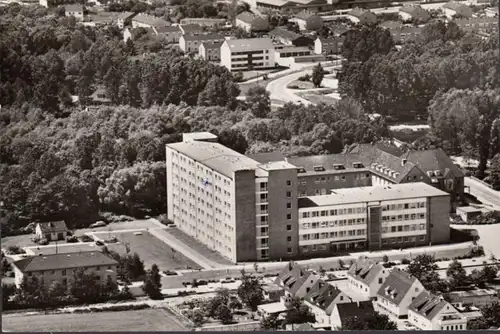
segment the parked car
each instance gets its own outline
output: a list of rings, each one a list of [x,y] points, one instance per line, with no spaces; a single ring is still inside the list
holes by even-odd
[[[203,285],[208,285],[208,282],[205,280],[198,280],[197,283],[198,286]]]
[[[107,224],[103,221],[98,221],[95,223],[90,225],[90,228],[94,228],[106,226]]]
[[[135,232],[134,235],[141,235],[144,233],[140,232]]]
[[[235,279],[234,279],[230,277],[227,277],[223,279],[220,279],[220,283],[231,283],[235,282]]]
[[[98,240],[94,243],[98,246],[104,246],[104,242],[103,242],[99,240]]]

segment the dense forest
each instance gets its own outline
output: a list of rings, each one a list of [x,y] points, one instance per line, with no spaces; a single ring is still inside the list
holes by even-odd
[[[486,161],[500,152],[500,82],[498,68],[498,35],[494,34],[485,39],[461,31],[455,23],[432,22],[425,26],[421,35],[414,41],[404,44],[400,50],[396,49],[391,41],[389,32],[380,28],[375,29],[365,28],[349,31],[346,37],[344,55],[348,60],[339,76],[339,89],[342,95],[351,97],[359,101],[367,112],[380,114],[388,117],[393,121],[427,121],[431,128],[431,133],[414,144],[414,148],[441,147],[450,154],[461,154],[480,160],[478,176],[482,176],[486,166]]]
[[[104,211],[135,216],[160,214],[166,211],[166,178],[164,144],[180,141],[183,131],[210,131],[218,135],[221,143],[242,153],[280,150],[289,156],[341,152],[344,146],[357,142],[372,142],[388,136],[389,132],[383,118],[371,123],[359,102],[348,97],[333,106],[307,106],[290,104],[272,110],[269,94],[261,86],[249,89],[246,102],[237,102],[239,88],[226,68],[185,57],[173,48],[161,47],[144,55],[136,51],[144,45],[123,42],[119,32],[113,28],[78,27],[73,20],[39,7],[23,7],[12,5],[0,9],[2,20],[0,24],[0,104],[0,195],[3,202],[2,229],[4,234],[19,233],[19,228],[35,220],[64,219],[72,227],[85,226],[99,219],[99,213]],[[87,107],[88,97],[101,86],[111,99],[112,106]],[[73,95],[80,96],[80,105],[73,104]]]

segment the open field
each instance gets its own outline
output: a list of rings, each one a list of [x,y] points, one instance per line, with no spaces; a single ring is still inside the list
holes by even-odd
[[[6,249],[11,246],[19,246],[23,247],[28,246],[36,246],[35,242],[30,241],[34,234],[25,234],[27,235],[22,235],[5,237],[1,239],[1,247],[2,249]]]
[[[182,231],[177,228],[169,228],[168,232],[176,238],[204,256],[206,258],[210,260],[221,264],[228,265],[234,264],[228,259],[224,257],[217,252],[208,248],[208,247]]]
[[[187,329],[171,312],[161,309],[147,309],[143,310],[112,312],[86,313],[74,314],[27,315],[14,315],[2,316],[2,328],[4,331],[25,332],[35,332],[48,331],[52,332],[73,331],[79,332],[88,331],[149,331],[187,331]]]
[[[135,235],[134,232],[111,232],[109,236],[115,236],[120,241],[121,245],[120,249],[124,248],[123,244],[126,243],[130,246],[131,253],[137,253],[144,262],[147,268],[156,263],[159,266],[160,270],[166,270],[187,269],[187,267],[194,269],[201,268],[197,264],[178,252],[173,253],[172,248],[148,232],[144,231],[141,235]],[[103,238],[108,238],[108,233],[103,233]]]

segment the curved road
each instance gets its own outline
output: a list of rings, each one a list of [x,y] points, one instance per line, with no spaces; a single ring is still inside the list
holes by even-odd
[[[480,201],[484,204],[488,205],[494,209],[500,210],[500,192],[492,189],[486,186],[480,182],[473,179],[469,177],[464,177],[464,184],[470,188],[470,193],[476,197]]]

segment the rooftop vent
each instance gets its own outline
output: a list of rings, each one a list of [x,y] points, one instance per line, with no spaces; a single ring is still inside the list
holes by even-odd
[[[402,159],[401,161],[401,165],[402,167],[406,165],[407,163],[407,159]]]
[[[315,172],[325,171],[325,168],[322,166],[314,166],[313,169]]]
[[[355,162],[352,164],[353,168],[362,168],[364,167],[363,163],[357,162]]]
[[[298,173],[304,173],[307,171],[305,169],[301,167],[302,168],[298,168]]]

